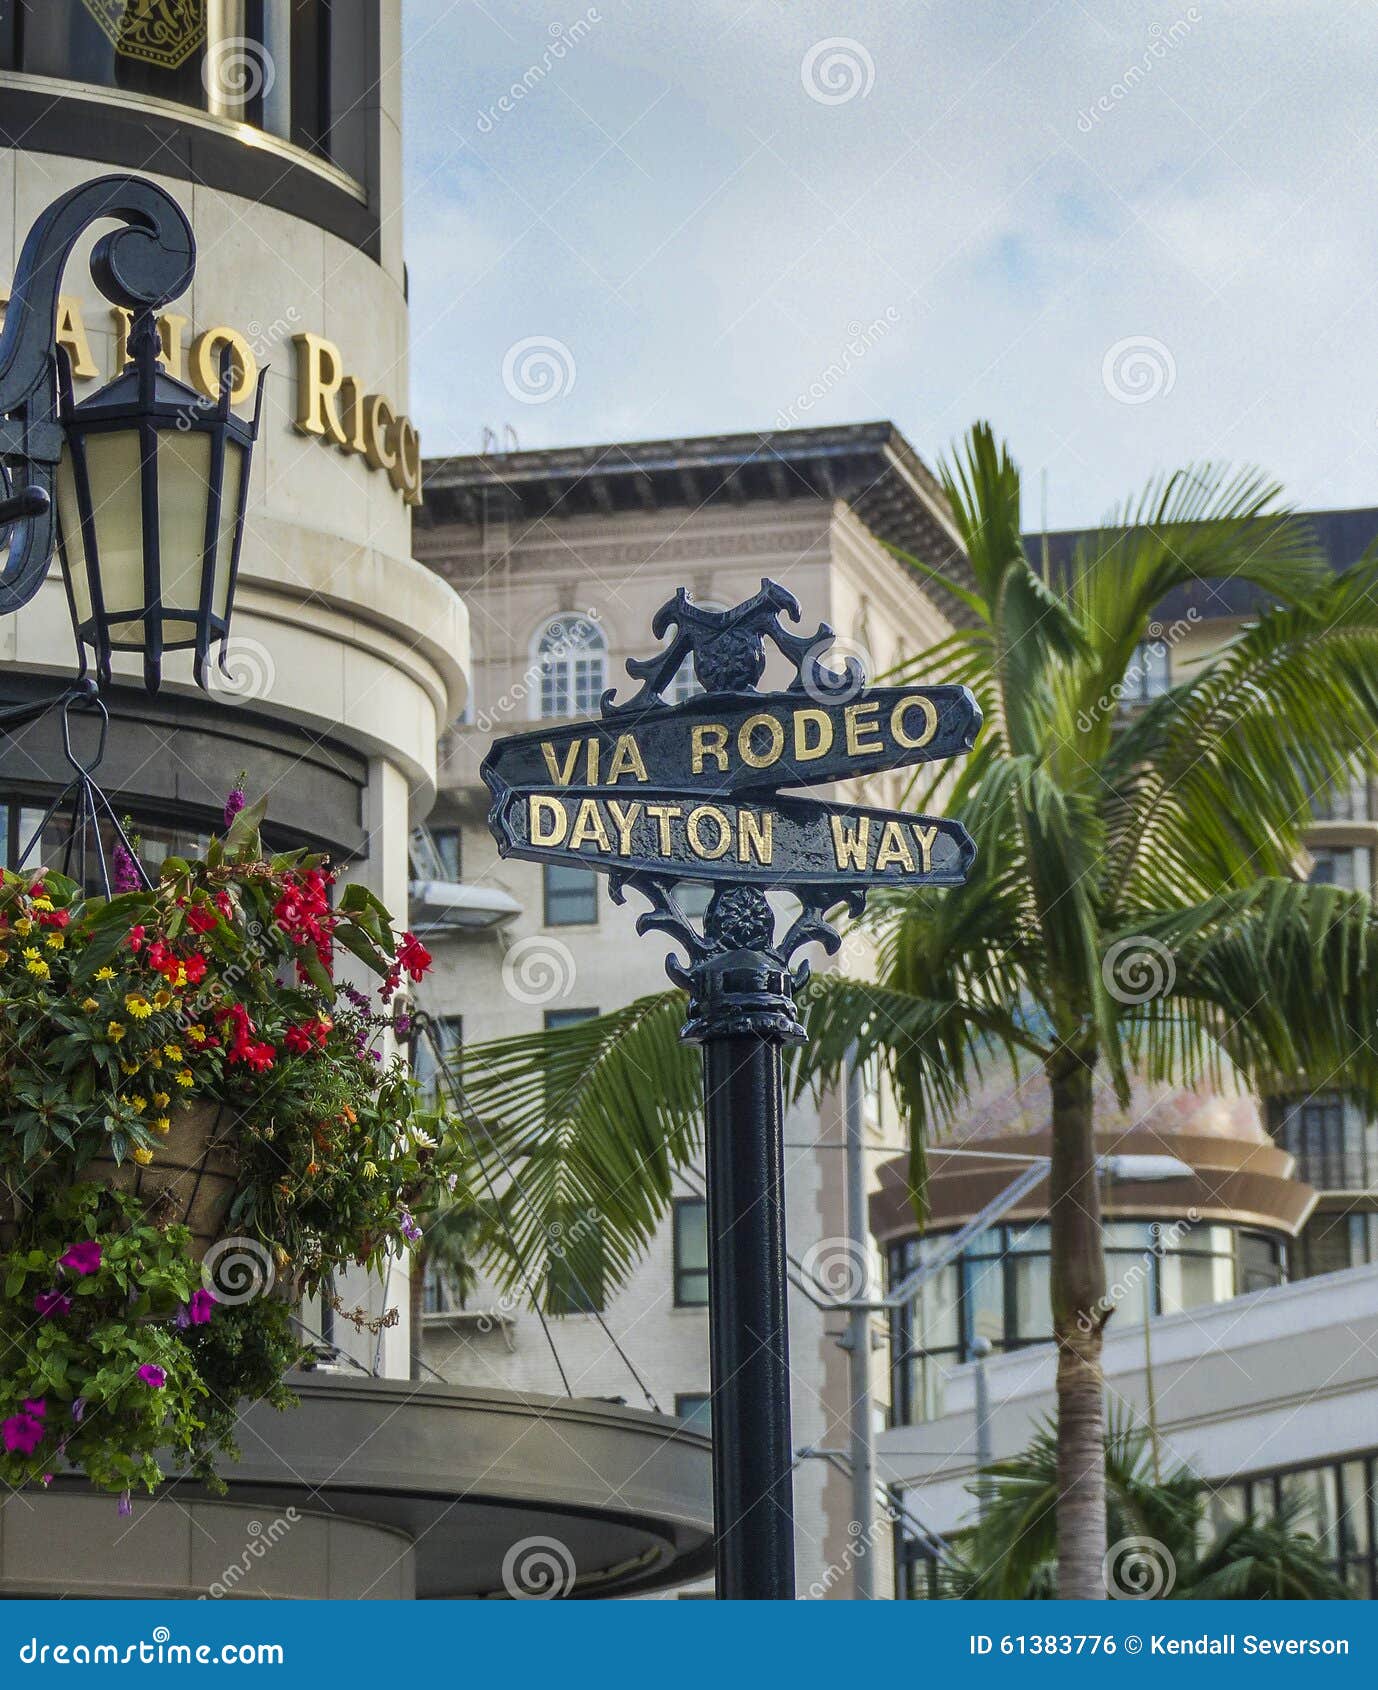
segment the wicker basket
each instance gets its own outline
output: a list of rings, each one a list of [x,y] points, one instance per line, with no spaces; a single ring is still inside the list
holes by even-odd
[[[238,1180],[238,1162],[234,1152],[233,1113],[217,1101],[204,1099],[176,1109],[169,1132],[158,1141],[153,1162],[143,1167],[129,1158],[119,1165],[109,1156],[95,1157],[77,1177],[99,1181],[112,1188],[131,1193],[142,1201],[150,1217],[164,1223],[184,1223],[192,1233],[190,1253],[199,1262],[211,1244],[223,1235],[226,1217]]]

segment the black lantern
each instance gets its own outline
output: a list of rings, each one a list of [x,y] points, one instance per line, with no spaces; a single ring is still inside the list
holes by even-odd
[[[265,372],[259,374],[252,423],[241,420],[230,407],[238,375],[229,346],[221,354],[219,399],[212,401],[168,375],[161,365],[159,331],[151,310],[136,315],[130,337],[131,366],[80,405],[73,403],[69,359],[60,353],[60,421],[66,440],[56,479],[58,544],[76,636],[84,658],[89,647],[100,679],[108,683],[113,650],[142,651],[146,690],[157,692],[164,651],[193,649],[197,684],[205,686],[205,663],[213,643],[219,642],[223,664],[242,540],[252,449],[257,436]]]

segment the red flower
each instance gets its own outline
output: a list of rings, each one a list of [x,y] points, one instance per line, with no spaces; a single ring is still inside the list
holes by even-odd
[[[37,919],[40,925],[45,927],[64,928],[70,923],[70,911],[66,909],[56,909],[49,911],[39,912]]]
[[[304,1026],[292,1026],[287,1029],[284,1035],[284,1043],[288,1050],[298,1054],[303,1054],[312,1050],[312,1039],[310,1031]]]
[[[414,983],[419,982],[432,963],[432,956],[411,931],[407,931],[397,952],[397,962]]]
[[[219,918],[211,908],[205,905],[194,905],[190,910],[187,917],[188,926],[195,932],[203,934],[216,929],[219,925]]]
[[[146,929],[141,925],[135,925],[129,930],[128,940],[131,950],[138,952],[143,946],[146,936]]]
[[[185,959],[185,976],[187,982],[194,985],[200,983],[205,975],[207,966],[205,957],[199,953],[194,953]]]

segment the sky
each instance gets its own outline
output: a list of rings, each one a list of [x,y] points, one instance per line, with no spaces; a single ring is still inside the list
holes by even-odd
[[[1202,459],[1259,465],[1304,509],[1378,504],[1378,112],[1370,74],[1378,59],[1378,7],[1332,0],[1165,0],[1161,6],[1089,0],[596,0],[404,0],[407,246],[413,326],[412,405],[427,456],[478,451],[488,435],[529,448],[892,419],[931,465],[978,418],[1004,434],[1024,472],[1026,527],[1096,522],[1156,474]]]

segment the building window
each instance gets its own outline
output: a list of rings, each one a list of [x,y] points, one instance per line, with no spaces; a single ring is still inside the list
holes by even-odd
[[[676,1307],[706,1307],[708,1302],[707,1203],[702,1198],[675,1199],[673,1207],[674,1300]]]
[[[1146,703],[1163,695],[1170,690],[1171,682],[1170,654],[1167,645],[1163,641],[1145,640],[1136,645],[1123,678],[1121,700],[1126,705]]]
[[[712,1413],[711,1396],[706,1393],[678,1393],[675,1398],[675,1415],[687,1425],[707,1433],[711,1433],[712,1425]]]
[[[0,797],[0,867],[17,870],[21,853],[26,853],[24,867],[30,869],[41,867],[62,871],[72,827],[72,812],[64,810],[46,821],[47,804],[25,804]],[[185,828],[136,818],[129,832],[143,865],[156,883],[161,865],[169,856],[204,857],[210,837]],[[108,864],[117,841],[113,826],[105,819],[100,824],[101,843]],[[98,870],[88,834],[89,867],[88,890],[98,890]],[[41,823],[42,835],[30,846]]]
[[[1312,1537],[1336,1574],[1357,1598],[1368,1599],[1378,1594],[1375,1572],[1373,1500],[1376,1480],[1375,1452],[1369,1451],[1341,1461],[1249,1475],[1211,1486],[1212,1523],[1222,1527],[1274,1517],[1284,1505],[1295,1511],[1290,1529]]]
[[[544,1026],[547,1031],[575,1025],[596,1018],[600,1012],[595,1008],[576,1008],[571,1009],[545,1010],[544,1015]]]
[[[1312,847],[1313,867],[1308,878],[1311,884],[1335,886],[1342,889],[1370,892],[1372,884],[1371,859],[1368,847],[1348,846],[1338,847]]]
[[[546,1279],[546,1312],[555,1316],[601,1313],[605,1305],[603,1240],[597,1216],[590,1212],[576,1217],[563,1227],[559,1240],[550,1247]]]
[[[462,1051],[462,1016],[458,1015],[430,1016],[428,1023],[434,1039],[420,1034],[415,1038],[412,1049],[412,1063],[413,1075],[427,1101],[433,1105],[442,1093],[444,1072],[453,1068]]]
[[[443,880],[458,883],[462,881],[462,830],[456,826],[444,826],[430,830]]]
[[[909,1302],[891,1313],[892,1416],[898,1425],[938,1418],[943,1413],[942,1386],[947,1370],[968,1360],[976,1338],[986,1338],[997,1352],[1052,1341],[1049,1228],[1042,1224],[994,1227],[973,1239],[961,1256],[930,1277]],[[1107,1221],[1103,1227],[1108,1283],[1118,1288],[1117,1321],[1129,1326],[1151,1315],[1184,1312],[1284,1281],[1286,1262],[1282,1240],[1270,1234],[1219,1224],[1167,1220],[1160,1222]],[[945,1234],[893,1244],[889,1252],[889,1285],[892,1290],[947,1244]]]
[[[1317,821],[1368,821],[1371,814],[1368,781],[1362,774],[1356,773],[1344,776],[1315,792],[1312,797],[1312,816]]]
[[[367,98],[376,29],[367,7],[332,4],[330,0],[226,0],[212,6],[204,0],[187,0],[181,5],[120,4],[115,0],[14,0],[0,6],[0,63],[26,72],[155,97],[265,131],[330,160],[361,182],[367,176],[369,119]]]
[[[593,715],[606,688],[607,646],[603,631],[591,618],[570,612],[547,623],[537,639],[535,657],[540,680],[539,713],[543,719]]]
[[[592,871],[561,864],[546,864],[543,871],[544,891],[544,924],[548,927],[595,924],[598,920],[598,876]]]
[[[1374,1126],[1366,1122],[1361,1109],[1338,1093],[1319,1093],[1305,1098],[1275,1101],[1270,1110],[1272,1135],[1278,1144],[1296,1158],[1298,1177],[1321,1191],[1364,1191],[1378,1171]]]

